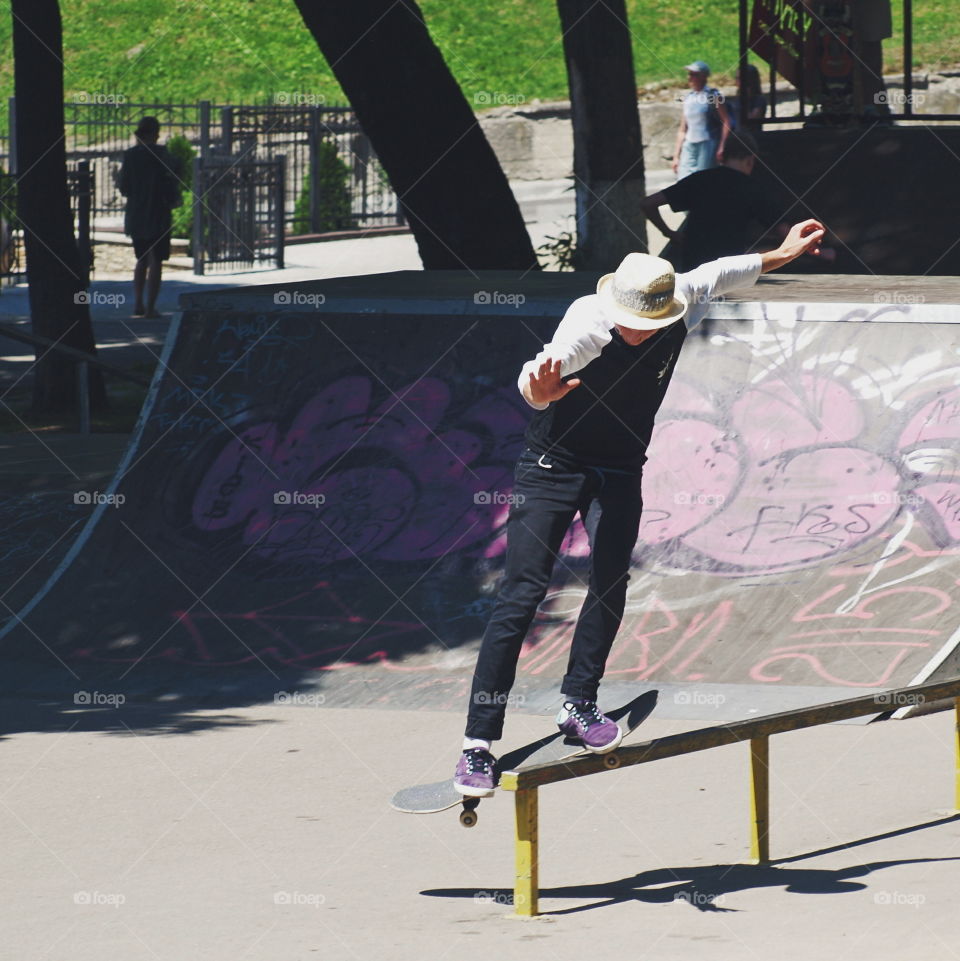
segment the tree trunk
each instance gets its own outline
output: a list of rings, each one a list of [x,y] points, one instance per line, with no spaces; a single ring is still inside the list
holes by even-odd
[[[645,194],[642,142],[629,30],[624,0],[556,0],[561,22],[570,96],[574,144],[577,238],[574,265],[579,269],[614,270],[627,252],[648,250],[645,222],[640,205]]]
[[[15,70],[18,215],[23,226],[31,314],[34,333],[79,350],[94,354],[95,344],[87,299],[88,271],[81,259],[73,230],[73,220],[67,183],[63,99],[62,30],[58,0],[12,0],[14,65]],[[33,406],[35,411],[65,411],[78,409],[76,363],[54,351],[39,351],[34,369]],[[96,408],[104,408],[106,400],[100,371],[90,369],[91,405]]]
[[[518,206],[497,159],[464,96],[432,40],[416,0],[295,0],[305,23],[341,85],[390,180],[414,234],[425,269],[538,269],[538,263]]]

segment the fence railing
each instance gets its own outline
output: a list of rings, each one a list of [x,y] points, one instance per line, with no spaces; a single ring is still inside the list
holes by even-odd
[[[284,206],[286,162],[283,154],[268,160],[258,160],[255,156],[214,155],[206,158],[195,157],[193,168],[193,199],[194,221],[193,239],[194,273],[203,274],[211,267],[222,270],[250,269],[267,264],[279,269],[284,266]]]
[[[186,104],[75,101],[64,104],[68,157],[89,160],[95,173],[97,203],[92,213],[101,226],[120,227],[124,202],[115,184],[124,151],[133,144],[132,133],[139,119],[146,115],[157,116],[164,140],[182,136],[197,156],[244,154],[264,161],[281,154],[287,158],[285,223],[288,233],[320,233],[356,227],[389,226],[404,223],[397,200],[351,108],[338,105],[217,105],[208,101]]]
[[[870,695],[667,736],[634,745],[622,746],[609,754],[581,756],[563,761],[536,765],[501,773],[500,788],[515,793],[515,868],[514,909],[518,915],[533,916],[539,914],[538,847],[538,788],[561,781],[742,742],[749,742],[751,856],[755,862],[764,863],[770,861],[769,776],[769,739],[772,735],[889,711],[893,707],[954,699],[956,721],[952,760],[955,774],[955,807],[960,808],[960,676],[950,680],[903,688]],[[891,763],[888,759],[883,768],[888,771]]]
[[[194,155],[204,160],[224,156],[265,162],[285,156],[283,224],[288,235],[323,234],[346,230],[404,225],[401,206],[352,109],[341,105],[304,105],[297,103],[261,105],[217,105],[205,100],[192,104],[137,103],[93,98],[72,100],[64,104],[67,154],[70,165],[87,164],[92,180],[90,195],[90,244],[96,243],[95,231],[122,232],[125,200],[118,190],[117,177],[125,151],[134,144],[133,131],[143,115],[156,116],[161,126],[161,143],[175,138],[184,169],[191,168]],[[14,141],[16,103],[13,97],[8,103],[7,134],[0,135],[0,166],[9,173],[15,172]],[[176,219],[184,237],[191,238],[189,217]]]
[[[54,351],[73,361],[77,368],[77,378],[79,429],[82,434],[90,434],[91,422],[89,396],[89,368],[92,366],[104,373],[144,387],[150,387],[151,380],[133,371],[126,370],[93,355],[42,336],[5,324],[0,324],[0,337],[4,337],[36,347],[39,356],[48,351]]]
[[[23,229],[17,213],[17,179],[15,174],[3,173],[0,177],[0,282],[16,283],[24,279],[26,275]],[[92,213],[96,195],[94,175],[88,160],[68,161],[67,182],[74,222],[74,229],[82,264],[89,273],[94,267],[94,248],[92,231],[93,219]]]

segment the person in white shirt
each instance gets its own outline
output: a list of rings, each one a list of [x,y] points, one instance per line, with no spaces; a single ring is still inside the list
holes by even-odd
[[[615,272],[600,279],[596,294],[579,298],[568,309],[550,342],[522,368],[517,386],[534,413],[526,432],[526,447],[516,466],[513,504],[508,518],[505,570],[497,601],[483,638],[474,674],[464,742],[453,783],[466,796],[488,797],[497,786],[491,742],[501,737],[507,699],[514,681],[521,646],[538,607],[546,593],[562,540],[578,511],[588,534],[591,548],[588,592],[575,628],[567,671],[560,689],[565,700],[556,721],[562,733],[579,740],[589,751],[604,753],[618,746],[622,735],[617,723],[600,712],[595,701],[608,655],[622,618],[632,553],[639,533],[642,468],[655,421],[687,332],[706,316],[713,298],[754,284],[761,273],[776,269],[807,252],[818,255],[825,228],[818,221],[795,224],[775,251],[721,258],[678,276],[666,260],[641,253],[629,253]]]
[[[724,150],[731,128],[729,115],[723,94],[716,88],[707,86],[710,69],[707,63],[698,60],[686,66],[690,90],[683,99],[683,109],[677,134],[672,169],[679,179],[697,171],[709,169],[723,161]]]

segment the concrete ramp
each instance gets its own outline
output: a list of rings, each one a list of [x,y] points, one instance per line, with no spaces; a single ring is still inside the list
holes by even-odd
[[[135,436],[111,487],[90,493],[90,519],[64,563],[37,597],[8,624],[1,640],[9,684],[26,691],[107,689],[155,695],[247,691],[315,703],[449,708],[463,704],[480,635],[493,603],[503,559],[505,522],[527,411],[514,386],[517,370],[551,333],[568,302],[593,288],[592,275],[402,274],[185,295]],[[860,278],[854,290],[808,277],[764,280],[748,301],[723,303],[687,343],[659,420],[644,481],[645,510],[623,626],[609,661],[607,691],[656,685],[665,715],[724,718],[825,701],[956,669],[960,533],[960,349],[953,290],[940,293],[941,305]],[[554,584],[521,656],[515,699],[521,708],[549,709],[565,665],[573,623],[584,593],[587,541],[578,522],[566,541]]]

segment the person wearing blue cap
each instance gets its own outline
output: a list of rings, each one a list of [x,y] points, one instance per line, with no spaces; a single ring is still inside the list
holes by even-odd
[[[731,129],[729,116],[722,93],[717,89],[706,85],[711,70],[708,64],[700,59],[687,65],[689,91],[683,99],[683,111],[678,130],[672,167],[679,179],[697,171],[709,169],[723,160],[723,151]]]

